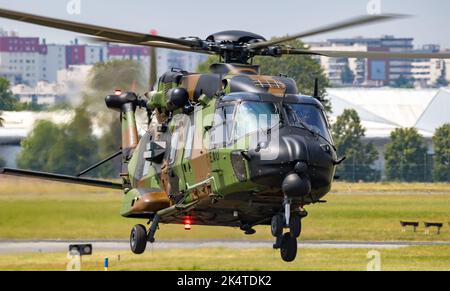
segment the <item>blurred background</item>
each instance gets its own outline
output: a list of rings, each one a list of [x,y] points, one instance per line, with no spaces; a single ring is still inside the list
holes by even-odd
[[[326,205],[313,206],[305,227],[305,240],[358,241],[449,242],[450,202],[450,60],[418,59],[401,60],[391,59],[379,60],[289,56],[273,60],[257,59],[263,73],[276,75],[282,73],[294,78],[303,94],[312,94],[314,79],[319,78],[334,140],[341,156],[348,158],[337,170],[338,179]],[[117,89],[148,92],[151,48],[92,42],[78,34],[0,19],[0,167],[12,167],[74,175],[105,156],[114,153],[120,146],[120,129],[118,116],[105,108],[103,97]],[[438,0],[422,1],[391,0],[305,1],[173,1],[104,1],[69,0],[11,1],[0,0],[1,8],[141,32],[153,31],[173,37],[196,36],[204,38],[217,31],[235,29],[255,32],[269,38],[282,36],[369,13],[401,13],[415,16],[406,19],[337,32],[295,41],[293,45],[321,50],[416,52],[450,52],[450,38],[448,34],[450,3]],[[0,177],[0,240],[77,240],[81,239],[126,240],[131,222],[119,217],[120,193],[23,179]],[[386,251],[387,269],[448,269],[450,265],[450,250],[448,246],[410,247],[408,252]],[[291,268],[328,268],[311,262],[332,262],[330,269],[362,269],[366,264],[364,252],[310,249],[305,251],[313,258]],[[172,68],[181,68],[190,72],[206,72],[209,65],[219,59],[199,54],[157,49],[157,70],[159,76]],[[198,228],[187,234],[177,226],[168,226],[168,232],[160,231],[163,240],[198,239],[270,240],[269,230],[262,227],[254,238],[245,237],[238,230]],[[252,268],[251,264],[236,259],[249,250],[230,250],[230,258],[223,258],[224,265],[215,265],[199,258],[197,265],[188,260],[180,265],[149,265],[142,261],[138,268],[186,269]],[[418,232],[402,232],[400,220],[443,223],[441,234],[426,234],[424,229]],[[95,177],[116,178],[120,171],[120,160],[95,171]],[[3,257],[0,250],[0,269],[28,268],[15,256]],[[266,256],[258,250],[252,253],[264,262],[254,268],[263,268],[270,263],[276,268],[283,268],[277,257]],[[66,259],[62,257],[59,265],[42,264],[30,268],[59,269]],[[131,269],[132,255],[121,253],[130,262],[122,268]],[[406,263],[411,256],[417,259],[415,264]],[[24,260],[35,261],[35,257],[22,256]],[[220,252],[213,248],[210,255],[217,256]],[[141,120],[140,131],[145,130],[145,121]],[[95,269],[97,265],[93,260],[89,268]],[[46,257],[43,262],[59,259]]]

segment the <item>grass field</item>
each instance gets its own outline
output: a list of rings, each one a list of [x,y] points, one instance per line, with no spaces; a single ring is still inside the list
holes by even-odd
[[[326,197],[328,203],[307,207],[310,215],[303,223],[302,240],[359,240],[382,241],[402,240],[413,241],[450,241],[450,198],[450,184],[354,184],[336,183],[330,195]],[[0,239],[127,239],[131,228],[134,224],[145,222],[141,220],[124,219],[118,214],[122,195],[120,191],[106,191],[102,189],[15,178],[0,177]],[[172,225],[162,225],[156,239],[172,240],[197,239],[271,239],[269,227],[258,227],[255,235],[250,237],[243,235],[239,229],[195,226],[191,232],[185,232],[182,226]],[[417,233],[410,231],[402,234],[399,220],[442,222],[446,223],[441,235],[425,234],[422,224]]]
[[[143,255],[137,256],[125,251],[117,252],[106,252],[96,253],[92,256],[84,257],[81,266],[81,270],[103,270],[103,259],[108,256],[110,263],[110,270],[239,270],[344,270],[365,271],[369,262],[367,256],[369,249],[299,249],[298,259],[292,263],[282,263],[278,252],[268,249],[247,249],[239,250],[235,249],[213,248],[211,249],[171,250],[148,251]],[[450,271],[450,247],[407,247],[409,248],[379,250],[381,257],[381,270],[443,270]],[[55,253],[53,254],[27,254],[0,256],[0,270],[65,270],[69,260],[65,253]]]
[[[397,183],[375,184],[356,184],[336,183],[327,199],[328,203],[307,207],[310,216],[303,221],[302,240],[401,241],[450,241],[450,184],[403,184]],[[94,188],[15,178],[0,177],[0,240],[37,240],[54,239],[69,240],[110,239],[128,239],[130,229],[134,224],[146,221],[121,218],[118,214],[123,193]],[[132,255],[130,251],[95,252],[93,256],[83,258],[82,270],[103,270],[103,257],[110,257],[110,270],[365,270],[369,260],[366,256],[369,249],[344,249],[300,248],[297,260],[293,263],[282,263],[278,252],[270,249],[229,249],[221,248],[178,250],[154,250],[149,249],[143,256]],[[383,270],[450,270],[450,247],[423,246],[380,250]],[[157,234],[157,239],[169,240],[230,239],[271,239],[269,227],[258,227],[255,236],[245,236],[239,229],[195,226],[192,231],[186,233],[180,225],[162,225]],[[65,253],[40,254],[0,254],[0,270],[65,270],[68,259]],[[446,223],[441,235],[424,233],[423,221]],[[401,232],[399,220],[412,220],[422,222],[418,232]]]

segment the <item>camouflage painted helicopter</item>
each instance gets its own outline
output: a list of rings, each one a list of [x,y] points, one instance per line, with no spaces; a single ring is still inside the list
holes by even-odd
[[[3,174],[31,177],[124,190],[121,216],[146,219],[151,226],[148,231],[144,225],[137,225],[132,228],[130,239],[131,250],[137,254],[143,253],[148,242],[154,242],[158,224],[184,224],[187,230],[194,224],[203,225],[237,227],[250,235],[255,233],[254,226],[269,225],[276,240],[273,247],[281,250],[282,260],[289,262],[295,259],[297,252],[297,239],[301,233],[301,220],[307,216],[306,205],[323,202],[323,198],[330,190],[336,168],[344,159],[337,156],[324,110],[319,98],[317,81],[314,96],[299,95],[294,79],[283,76],[267,76],[261,74],[257,65],[251,65],[251,59],[256,56],[279,57],[285,55],[315,55],[350,58],[450,58],[450,54],[330,51],[318,51],[294,48],[284,45],[286,41],[338,30],[397,18],[397,15],[366,16],[270,41],[259,35],[243,31],[226,31],[213,34],[204,40],[195,37],[175,38],[125,31],[0,9],[0,17],[86,34],[100,41],[122,43],[218,55],[222,62],[212,65],[208,74],[191,73],[174,68],[160,77],[157,89],[140,96],[132,92],[117,91],[105,99],[107,107],[120,113],[122,125],[122,150],[76,176],[68,176],[4,168]],[[118,155],[122,157],[122,184],[80,177]],[[147,131],[142,136],[138,135],[135,114],[138,108],[146,110],[149,118]],[[156,74],[153,66],[151,79],[156,81]]]

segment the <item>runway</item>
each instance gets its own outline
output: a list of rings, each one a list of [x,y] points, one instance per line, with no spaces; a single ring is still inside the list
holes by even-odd
[[[70,244],[85,243],[93,244],[93,251],[117,251],[130,249],[128,241],[112,240],[108,241],[90,240],[84,241],[0,241],[0,255],[23,253],[50,253],[67,252]],[[302,248],[345,249],[395,249],[416,246],[450,246],[450,242],[367,242],[345,241],[299,241],[298,247]],[[148,250],[181,249],[210,248],[227,248],[238,249],[261,248],[272,248],[273,241],[217,241],[211,240],[209,241],[161,241],[146,245]]]

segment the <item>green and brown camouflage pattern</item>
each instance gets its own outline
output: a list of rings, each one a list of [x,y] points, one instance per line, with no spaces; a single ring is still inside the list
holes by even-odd
[[[240,92],[243,88],[256,93],[263,92],[281,98],[287,93],[297,93],[294,80],[288,78],[260,75],[257,67],[240,65],[235,67],[227,64],[223,74],[191,74],[182,71],[171,72],[169,76],[163,76],[160,80],[156,91],[147,94],[148,100],[147,107],[154,111],[146,133],[137,141],[137,132],[133,110],[122,115],[123,147],[128,149],[132,148],[132,155],[127,164],[127,177],[132,187],[125,189],[121,215],[128,217],[151,219],[156,213],[160,215],[162,223],[181,223],[186,214],[192,216],[196,224],[230,226],[240,227],[246,222],[261,222],[258,224],[268,224],[274,210],[282,205],[283,195],[280,190],[252,182],[248,162],[240,153],[250,149],[250,142],[246,136],[232,145],[211,149],[211,137],[209,129],[213,126],[218,96],[234,92]],[[169,90],[177,87],[185,88],[195,108],[191,114],[184,114],[179,110],[171,113],[167,112],[166,104]],[[164,157],[156,163],[145,158],[152,155],[152,146],[164,150]],[[167,126],[167,131],[160,130],[162,126]],[[234,169],[239,168],[239,177]],[[242,148],[236,148],[236,144],[240,144]]]

